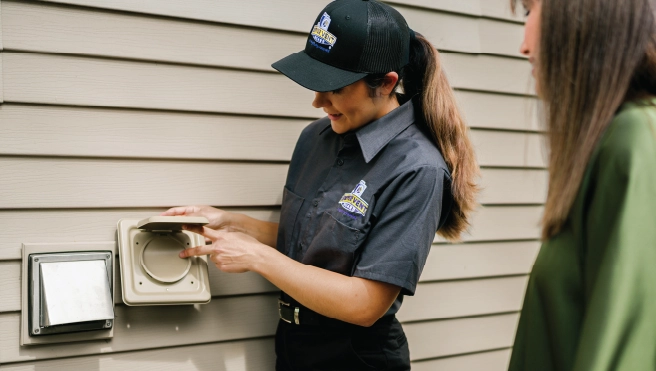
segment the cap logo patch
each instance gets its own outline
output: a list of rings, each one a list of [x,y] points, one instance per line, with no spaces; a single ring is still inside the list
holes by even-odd
[[[366,214],[368,207],[368,203],[364,201],[361,197],[363,193],[367,187],[365,181],[361,180],[351,193],[347,193],[343,195],[339,202],[340,205],[346,210],[350,212],[359,214],[363,216]]]
[[[323,45],[327,45],[329,50],[333,47],[338,38],[328,31],[328,28],[331,22],[330,16],[325,12],[324,12],[319,21],[318,24],[314,26],[311,33],[312,37],[316,43]],[[324,47],[320,49],[325,49]]]

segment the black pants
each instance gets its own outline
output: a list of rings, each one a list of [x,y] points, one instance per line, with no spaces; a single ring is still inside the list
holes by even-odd
[[[289,324],[280,320],[277,328],[275,345],[277,357],[276,366],[276,371],[359,371],[368,370],[391,371],[403,371],[410,370],[409,352],[406,338],[400,323],[395,317],[381,319],[372,326],[368,328],[344,323],[338,326],[308,326]]]

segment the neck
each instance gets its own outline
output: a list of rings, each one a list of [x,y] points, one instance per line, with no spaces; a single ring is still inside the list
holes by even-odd
[[[378,115],[374,119],[379,119],[400,106],[395,94],[390,94],[390,96],[378,98],[373,99],[381,99],[380,104],[380,108],[378,111]]]

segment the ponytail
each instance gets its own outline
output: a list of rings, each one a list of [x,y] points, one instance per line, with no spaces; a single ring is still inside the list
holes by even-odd
[[[476,180],[479,174],[479,170],[471,142],[468,136],[468,129],[460,113],[451,87],[442,68],[438,53],[435,47],[420,34],[416,33],[411,39],[410,50],[410,62],[404,69],[401,83],[406,100],[418,95],[423,116],[423,122],[441,153],[451,173],[452,180],[451,191],[454,201],[446,221],[436,233],[451,241],[457,241],[469,224],[471,213],[477,205],[475,198],[478,191]]]

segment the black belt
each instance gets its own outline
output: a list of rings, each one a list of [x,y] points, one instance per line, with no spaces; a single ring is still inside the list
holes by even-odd
[[[278,300],[279,318],[288,323],[297,325],[320,326],[347,326],[350,324],[339,320],[324,316],[305,307],[284,293],[283,292]]]

